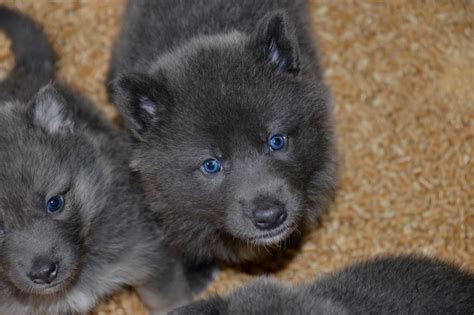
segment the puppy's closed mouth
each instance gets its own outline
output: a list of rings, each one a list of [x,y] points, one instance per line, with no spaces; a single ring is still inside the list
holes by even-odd
[[[58,289],[60,287],[64,285],[67,281],[67,279],[66,279],[59,282],[51,284],[46,286],[42,285],[35,285],[33,289],[33,293],[40,295],[45,295],[55,293]]]
[[[39,295],[47,295],[54,294],[59,291],[63,288],[67,286],[68,286],[72,279],[72,276],[69,276],[64,279],[56,283],[51,284],[46,286],[41,286],[39,285],[34,287],[32,291],[34,291],[32,293]]]
[[[250,242],[255,245],[272,245],[277,244],[290,236],[294,232],[297,227],[296,223],[291,225],[287,226],[281,228],[266,232],[263,234],[251,237],[249,239]]]

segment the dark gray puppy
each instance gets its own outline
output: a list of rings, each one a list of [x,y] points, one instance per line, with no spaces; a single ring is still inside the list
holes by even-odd
[[[302,0],[243,0],[237,1],[215,0],[138,0],[128,2],[121,34],[115,47],[109,77],[109,93],[123,115],[126,125],[135,139],[132,165],[144,184],[146,201],[157,214],[168,243],[184,255],[188,264],[201,265],[218,260],[234,263],[258,259],[267,253],[265,247],[277,244],[289,238],[319,217],[335,185],[336,162],[334,153],[330,95],[324,83],[306,13],[306,3]]]
[[[435,260],[407,256],[379,258],[354,265],[319,280],[311,285],[294,288],[284,287],[274,281],[263,278],[238,290],[226,297],[215,297],[205,301],[199,301],[171,312],[172,315],[201,314],[205,315],[244,314],[373,314],[471,314],[474,310],[474,275],[449,264]]]
[[[184,279],[181,265],[163,244],[161,233],[143,205],[140,191],[133,181],[128,168],[127,149],[120,141],[116,130],[85,100],[65,87],[47,84],[54,76],[54,55],[45,37],[30,19],[0,5],[0,27],[11,37],[16,58],[16,65],[10,77],[0,84],[0,314],[71,314],[87,312],[102,298],[110,294],[122,285],[134,285],[149,308],[157,313],[164,312],[187,301],[189,297],[189,290]]]

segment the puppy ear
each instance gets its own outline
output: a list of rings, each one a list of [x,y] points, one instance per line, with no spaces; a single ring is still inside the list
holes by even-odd
[[[120,77],[112,82],[110,88],[113,102],[117,105],[119,110],[125,121],[126,126],[132,133],[135,137],[141,140],[144,133],[149,130],[156,121],[161,119],[166,109],[165,107],[171,102],[171,96],[166,86],[164,76],[154,77],[141,73],[130,73]]]
[[[289,73],[296,75],[299,71],[299,47],[296,35],[294,29],[289,23],[288,17],[285,11],[278,10],[267,14],[261,19],[258,25],[254,36],[258,58],[270,63],[274,66],[277,73]]]
[[[34,100],[31,110],[32,118],[34,125],[40,127],[48,133],[53,135],[56,134],[63,134],[73,132],[74,126],[73,109],[68,107],[66,100],[61,95],[52,85],[47,85],[39,91]]]

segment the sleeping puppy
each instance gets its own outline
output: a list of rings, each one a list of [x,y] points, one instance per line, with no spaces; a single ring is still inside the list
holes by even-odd
[[[121,33],[115,46],[109,76],[109,94],[123,116],[125,123],[134,139],[133,167],[144,186],[146,202],[157,215],[167,242],[183,256],[190,270],[206,274],[215,261],[234,263],[259,260],[267,254],[270,247],[276,247],[292,239],[320,216],[335,186],[336,168],[329,92],[322,79],[322,72],[307,17],[306,0],[243,0],[237,1],[215,0],[135,0],[128,3]],[[199,281],[192,281],[193,287],[200,287]]]
[[[169,315],[191,315],[260,314],[264,315],[285,314],[429,314],[471,314],[474,309],[474,274],[463,271],[454,266],[440,261],[410,256],[402,257],[383,257],[357,264],[318,280],[310,285],[292,288],[283,286],[274,281],[262,278],[238,290],[226,297],[216,297],[203,301],[199,301],[172,311]]]
[[[188,300],[189,292],[179,262],[163,244],[161,233],[143,204],[140,190],[133,180],[128,169],[127,148],[119,139],[116,130],[85,100],[64,86],[47,84],[54,76],[54,55],[44,35],[30,19],[0,5],[0,28],[10,36],[16,56],[16,65],[9,77],[0,83],[0,314],[72,314],[88,312],[98,301],[123,285],[134,285],[147,306],[156,313],[164,313]]]

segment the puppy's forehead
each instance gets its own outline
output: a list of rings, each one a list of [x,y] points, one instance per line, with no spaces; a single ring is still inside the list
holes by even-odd
[[[240,143],[258,142],[266,132],[267,127],[265,121],[258,117],[251,111],[240,110],[229,108],[220,109],[213,112],[211,108],[207,108],[212,111],[208,113],[204,107],[201,112],[197,114],[197,108],[193,120],[188,117],[179,117],[174,121],[175,128],[169,129],[174,133],[179,133],[180,142],[189,142],[190,146],[195,147],[208,148],[214,150],[225,150],[226,146],[235,147]]]
[[[30,200],[34,199],[35,201],[39,198],[46,198],[55,193],[60,193],[68,187],[72,175],[66,170],[51,164],[42,162],[33,163],[22,157],[15,165],[11,165],[8,169],[2,168],[0,171],[0,178],[4,184],[0,185],[0,194],[4,200],[8,200],[14,204],[20,205],[22,200]]]
[[[173,132],[179,132],[184,137],[202,142],[208,142],[212,145],[219,145],[228,144],[234,146],[245,142],[258,143],[265,142],[270,135],[276,133],[285,133],[302,123],[287,104],[290,101],[285,101],[281,104],[276,104],[272,99],[261,96],[251,97],[244,97],[237,95],[232,98],[215,92],[214,95],[203,95],[187,99],[176,105],[182,107],[174,118],[174,125]]]
[[[39,194],[47,194],[58,187],[67,184],[70,178],[68,162],[65,157],[65,153],[55,150],[55,144],[50,142],[46,139],[32,135],[26,135],[5,143],[4,149],[0,154],[0,178],[1,182],[0,189],[4,197],[13,194],[20,192],[26,197],[27,192],[34,191]]]
[[[8,227],[13,225],[17,225],[25,223],[27,219],[36,215],[40,200],[39,196],[32,190],[24,186],[13,183],[10,183],[12,188],[6,191],[3,189],[0,190],[0,219],[4,227]]]

